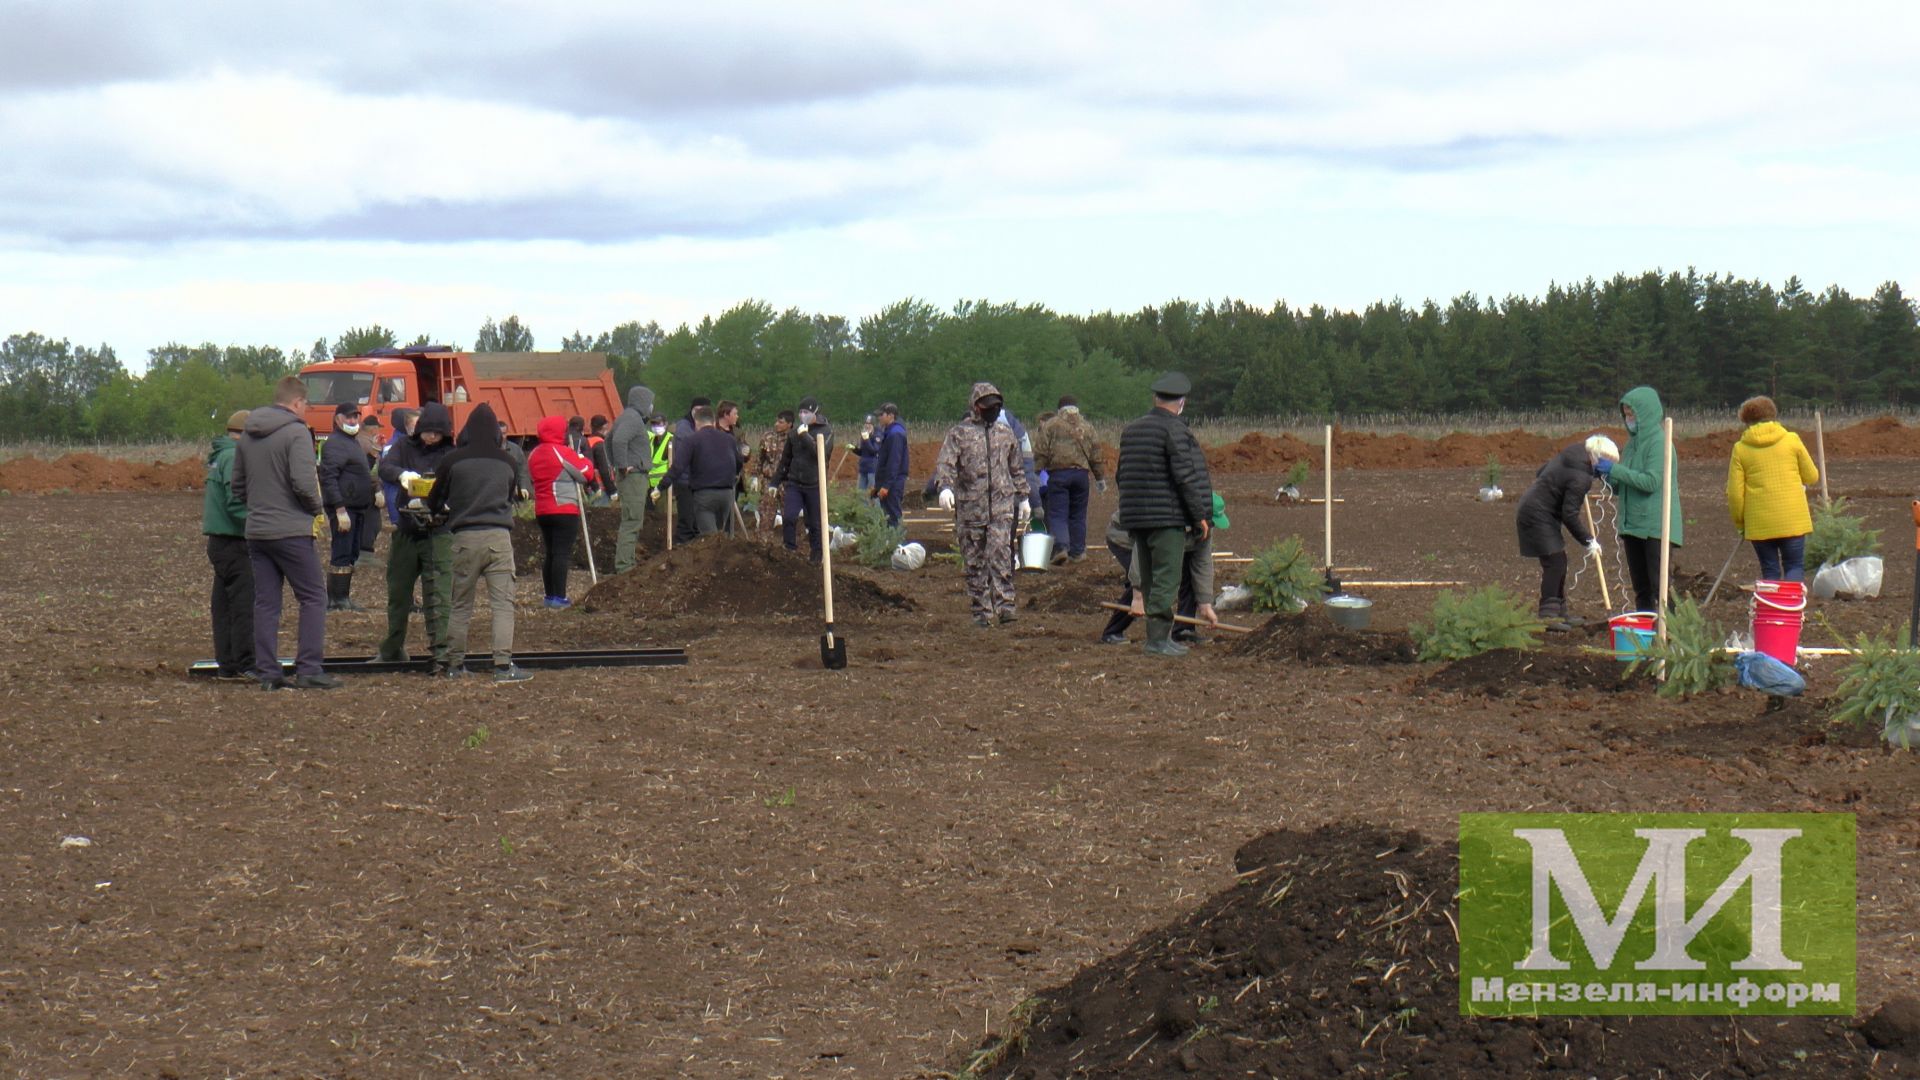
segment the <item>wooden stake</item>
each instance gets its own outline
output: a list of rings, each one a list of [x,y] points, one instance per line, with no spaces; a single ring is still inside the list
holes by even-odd
[[[666,539],[665,546],[667,551],[672,551],[674,544],[675,519],[674,508],[674,491],[672,487],[668,487],[666,493]]]
[[[1174,622],[1237,633],[1253,633],[1254,628],[1227,623],[1209,624],[1204,620],[1188,616],[1174,615]],[[1108,610],[1131,613],[1131,609],[1126,605],[1113,602],[1101,602],[1100,607]]]
[[[1818,459],[1817,463],[1819,471],[1823,506],[1831,507],[1827,471],[1827,462],[1824,446],[1823,416],[1821,410],[1816,410],[1815,416],[1816,428],[1816,446]]]
[[[1610,594],[1605,574],[1604,557],[1596,556],[1596,563],[1603,600],[1604,608],[1610,613],[1612,609]],[[1591,504],[1583,502],[1583,509],[1585,516],[1585,521],[1590,537],[1597,539]]]
[[[1324,522],[1325,544],[1325,566],[1331,574],[1333,565],[1333,506],[1334,502],[1332,480],[1334,442],[1333,437],[1333,425],[1327,424],[1324,429],[1325,437],[1325,460],[1323,474],[1325,507]]]
[[[1660,534],[1661,545],[1657,613],[1657,640],[1664,645],[1668,638],[1667,611],[1671,577],[1671,535],[1673,464],[1673,418],[1664,418],[1662,431],[1663,445]]]

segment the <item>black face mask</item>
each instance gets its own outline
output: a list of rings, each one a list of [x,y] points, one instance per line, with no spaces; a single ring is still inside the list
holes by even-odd
[[[996,422],[1002,410],[1002,405],[997,404],[981,405],[978,409],[982,424],[991,425]]]

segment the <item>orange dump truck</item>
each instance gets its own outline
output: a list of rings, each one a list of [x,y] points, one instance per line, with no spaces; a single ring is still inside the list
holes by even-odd
[[[419,409],[425,402],[440,401],[452,411],[455,433],[461,430],[470,412],[481,403],[489,404],[514,438],[533,438],[538,420],[548,415],[616,418],[622,406],[604,353],[582,352],[473,353],[427,348],[383,349],[361,356],[344,356],[306,366],[299,372],[308,389],[307,425],[320,437],[331,431],[335,405],[348,402],[362,405],[364,416],[380,416],[382,425],[391,430],[390,412],[400,407]]]

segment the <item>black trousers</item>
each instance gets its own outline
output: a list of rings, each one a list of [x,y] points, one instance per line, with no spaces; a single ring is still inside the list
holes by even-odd
[[[1622,535],[1620,542],[1625,553],[1635,597],[1635,610],[1651,612],[1656,610],[1660,548],[1659,538],[1642,538]]]
[[[1539,557],[1542,574],[1540,590],[1541,601],[1560,600],[1565,599],[1565,585],[1568,566],[1568,558],[1566,550]]]
[[[580,518],[573,514],[539,514],[537,518],[543,541],[542,573],[546,597],[566,598],[574,545],[579,532]]]
[[[253,630],[254,585],[251,559],[246,539],[239,537],[209,535],[207,539],[207,553],[214,572],[210,607],[215,656],[221,674],[251,674],[254,659]]]
[[[1197,599],[1193,592],[1189,573],[1191,556],[1190,552],[1183,561],[1181,579],[1176,605],[1176,615],[1194,617],[1197,611]],[[1125,611],[1117,611],[1112,613],[1102,633],[1103,637],[1111,635],[1124,635],[1134,621],[1134,617]],[[1120,547],[1110,542],[1106,547],[1119,564],[1123,577],[1130,571],[1133,553],[1131,549]],[[1130,606],[1134,591],[1129,582],[1124,587],[1118,603]]]

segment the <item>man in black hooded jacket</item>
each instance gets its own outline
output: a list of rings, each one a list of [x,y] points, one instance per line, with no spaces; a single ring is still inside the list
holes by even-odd
[[[433,402],[424,405],[412,435],[393,444],[378,467],[381,479],[400,488],[401,509],[388,560],[388,631],[376,659],[388,661],[409,659],[406,648],[409,611],[416,580],[421,585],[423,612],[435,673],[446,671],[451,595],[452,540],[445,521],[433,521],[423,503],[405,489],[410,480],[433,475],[453,447],[452,415],[443,403]]]
[[[514,624],[514,563],[511,539],[512,503],[517,489],[518,467],[502,447],[498,425],[490,405],[482,403],[472,411],[459,439],[458,448],[441,461],[432,489],[424,501],[430,516],[445,519],[452,536],[453,596],[446,675],[464,677],[470,622],[476,590],[483,577],[488,587],[492,624],[491,641],[495,683],[519,683],[531,678],[512,663]]]
[[[331,536],[327,611],[362,611],[350,594],[353,572],[359,556],[366,519],[374,516],[374,482],[365,447],[358,441],[362,412],[360,405],[348,402],[335,407],[333,432],[322,443],[318,465],[318,477]]]

